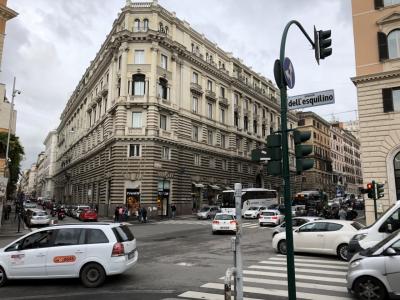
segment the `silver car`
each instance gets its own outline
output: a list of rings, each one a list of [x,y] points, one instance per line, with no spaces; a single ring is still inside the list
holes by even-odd
[[[363,250],[354,256],[350,261],[347,276],[347,289],[356,295],[359,299],[368,299],[381,300],[400,296],[400,230],[398,230],[374,246],[370,248]]]
[[[215,206],[209,206],[211,207],[205,206],[207,207],[203,207],[197,214],[197,218],[200,219],[210,219],[214,218],[216,214],[220,211],[219,207]]]
[[[292,218],[292,224],[293,230],[298,228],[300,226],[311,221],[321,220],[324,218],[319,217],[305,216],[303,217],[296,217]],[[273,237],[277,234],[286,230],[286,224],[285,222],[275,227],[272,233],[272,237]]]

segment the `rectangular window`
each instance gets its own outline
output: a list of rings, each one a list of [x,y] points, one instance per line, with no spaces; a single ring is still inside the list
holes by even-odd
[[[255,102],[253,105],[253,111],[254,115],[257,115],[257,105]]]
[[[168,57],[165,55],[161,54],[161,66],[163,69],[167,69],[167,65]]]
[[[162,149],[161,155],[161,159],[168,160],[170,160],[170,148],[168,147],[163,146]]]
[[[207,140],[209,145],[213,145],[213,135],[214,135],[212,130],[208,130],[207,133]]]
[[[193,97],[192,100],[192,110],[194,113],[198,113],[199,111],[198,112],[199,101],[197,97]]]
[[[207,90],[212,91],[213,89],[212,90],[213,85],[211,80],[208,80],[207,83]]]
[[[223,134],[221,134],[221,148],[225,149],[226,147],[226,136]]]
[[[400,110],[400,88],[395,87],[397,88],[390,88],[382,89],[383,105],[383,111],[386,112],[399,112]]]
[[[167,116],[163,115],[160,115],[160,129],[167,130]]]
[[[240,164],[239,162],[237,165],[237,170],[238,172],[242,172],[243,171],[242,166],[241,162]]]
[[[213,118],[213,104],[209,102],[207,104],[207,117],[211,119]]]
[[[221,164],[222,170],[227,171],[228,167],[227,169],[227,162],[224,158],[221,162]]]
[[[198,141],[199,139],[199,127],[195,126],[193,126],[192,129],[192,138],[194,141]]]
[[[198,154],[194,154],[194,164],[198,166],[200,165],[200,155]]]
[[[234,105],[237,106],[239,105],[239,98],[238,94],[234,94]]]
[[[224,124],[225,124],[225,109],[221,108],[220,111],[220,122]]]
[[[121,65],[122,57],[121,54],[118,58],[118,70],[122,69],[121,68]]]
[[[129,157],[139,157],[141,155],[140,150],[140,144],[130,144],[129,147]]]
[[[144,50],[135,50],[134,57],[134,63],[137,64],[144,64],[145,62]]]
[[[142,128],[142,113],[140,112],[133,112],[132,115],[132,127],[135,128]]]
[[[192,82],[198,84],[198,75],[195,71],[194,73],[193,71]]]
[[[220,87],[220,96],[223,98],[225,98],[225,88],[224,87]]]

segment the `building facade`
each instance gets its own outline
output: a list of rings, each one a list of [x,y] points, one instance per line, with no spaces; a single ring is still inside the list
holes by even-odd
[[[157,1],[146,3],[133,3],[127,1],[100,50],[85,73],[63,111],[57,133],[57,153],[56,170],[54,175],[56,200],[68,203],[86,202],[98,206],[101,214],[111,214],[115,205],[126,204],[132,213],[141,205],[147,206],[153,215],[168,215],[171,203],[175,204],[179,213],[187,213],[205,204],[215,203],[222,190],[232,189],[235,182],[242,182],[244,187],[257,186],[281,190],[281,180],[266,175],[263,166],[251,161],[251,153],[253,149],[265,147],[266,136],[280,127],[278,91],[271,81],[256,73],[193,29],[188,24],[158,5]],[[288,128],[294,128],[297,122],[296,115],[290,114]]]
[[[48,199],[55,199],[54,190],[54,185],[53,176],[55,171],[57,155],[57,131],[53,130],[54,131],[50,131],[44,141],[45,149],[44,153],[43,166],[42,186],[41,193],[41,197]]]
[[[351,78],[357,89],[360,129],[361,152],[364,183],[375,181],[385,184],[384,197],[378,200],[378,214],[400,199],[400,67],[399,61],[400,55],[400,1],[390,0],[375,1],[371,0],[353,0],[352,5],[356,68],[356,77]],[[366,216],[368,225],[374,220],[374,208],[372,199],[366,202]]]

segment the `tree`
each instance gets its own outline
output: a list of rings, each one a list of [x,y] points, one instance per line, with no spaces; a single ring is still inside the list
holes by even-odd
[[[22,146],[19,141],[18,137],[12,134],[10,135],[9,156],[9,179],[7,187],[7,199],[11,199],[15,193],[16,189],[16,185],[18,181],[20,172],[20,164],[23,158],[24,150]],[[0,158],[5,159],[6,155],[7,142],[8,134],[7,132],[0,132]]]

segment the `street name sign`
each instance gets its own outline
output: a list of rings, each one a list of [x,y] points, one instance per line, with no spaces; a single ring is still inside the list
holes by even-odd
[[[290,97],[288,97],[288,110],[300,109],[303,108],[319,106],[329,104],[335,104],[334,90],[324,90],[326,91],[321,91],[312,93],[299,95]]]

